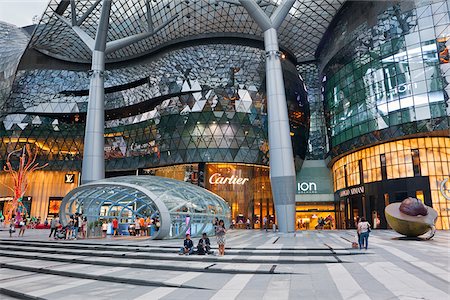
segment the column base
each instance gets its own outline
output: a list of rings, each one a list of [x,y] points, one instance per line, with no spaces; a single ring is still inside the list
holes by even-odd
[[[285,233],[294,232],[295,232],[295,216],[296,208],[295,204],[284,204],[280,205],[275,205],[276,215],[276,217],[278,225],[279,232]]]

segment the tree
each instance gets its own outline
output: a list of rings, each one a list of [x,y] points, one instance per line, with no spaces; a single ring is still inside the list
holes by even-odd
[[[35,161],[39,150],[32,151],[30,145],[25,145],[22,149],[16,150],[8,154],[6,164],[4,167],[4,171],[10,174],[13,180],[13,187],[1,183],[13,192],[13,198],[5,205],[6,211],[4,214],[6,220],[10,220],[13,215],[22,214],[20,213],[27,214],[26,207],[23,205],[22,200],[26,192],[33,175],[33,171],[44,168],[49,164],[47,163],[41,166]],[[14,170],[11,160],[14,153],[17,153],[23,151],[19,158],[18,170]]]

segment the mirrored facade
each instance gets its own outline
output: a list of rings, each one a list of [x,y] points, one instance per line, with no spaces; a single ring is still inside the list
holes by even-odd
[[[152,176],[126,176],[112,178],[81,186],[71,191],[62,201],[60,212],[62,222],[66,224],[69,216],[77,212],[82,214],[88,218],[88,222],[93,222],[101,220],[111,222],[114,218],[118,218],[120,234],[128,234],[128,226],[135,223],[136,218],[150,218],[154,220],[155,231],[152,237],[156,239],[171,238],[182,238],[188,233],[195,237],[199,236],[203,233],[214,235],[214,219],[224,220],[229,227],[230,210],[226,202],[216,195],[204,189],[191,184],[167,178]]]
[[[14,26],[0,21],[0,93],[0,107],[3,107],[4,103],[8,96],[12,86],[19,60],[28,43],[29,38],[25,31]]]
[[[449,129],[448,113],[449,99],[446,90],[449,80],[447,69],[448,58],[449,12],[448,1],[409,1],[395,4],[384,2],[374,2],[370,9],[359,3],[348,3],[340,16],[342,21],[330,31],[330,37],[325,44],[321,53],[324,64],[324,101],[333,155],[337,155],[356,147],[363,146],[374,142],[416,133]],[[361,15],[361,18],[351,18],[355,15]]]
[[[107,171],[136,169],[163,165],[196,162],[226,162],[268,164],[266,99],[265,95],[264,58],[262,50],[247,46],[220,44],[209,44],[188,47],[171,51],[156,58],[145,59],[134,65],[108,70],[106,84],[105,156]],[[2,117],[4,137],[0,143],[0,149],[6,153],[20,148],[26,143],[32,143],[41,149],[38,161],[49,162],[49,169],[60,170],[80,169],[83,152],[84,121],[87,104],[89,80],[87,72],[40,68],[32,70],[18,70],[12,92],[4,109],[10,113]],[[291,128],[296,164],[299,169],[305,156],[308,136],[309,107],[304,88],[293,64],[286,60],[283,64]]]
[[[448,94],[450,29],[449,2],[444,0],[410,1],[294,1],[278,33],[298,188],[297,200],[297,218],[314,220],[317,215],[305,213],[314,206],[333,219],[331,228],[353,228],[356,215],[382,219],[381,228],[386,228],[383,213],[384,206],[408,196],[416,196],[439,211],[438,228],[448,228],[448,181],[447,158],[450,106]],[[158,29],[143,40],[106,54],[105,85],[105,117],[104,152],[107,177],[135,174],[160,176],[177,179],[208,189],[222,196],[230,205],[232,217],[236,222],[248,218],[255,229],[264,217],[275,223],[269,176],[270,150],[268,146],[265,62],[261,31],[238,1],[134,1],[116,0],[112,2],[107,38],[109,42]],[[13,26],[1,24],[0,75],[1,110],[0,121],[0,165],[5,163],[6,154],[30,144],[40,150],[36,161],[49,164],[43,172],[52,172],[52,186],[43,194],[31,189],[32,213],[47,216],[46,206],[64,196],[70,185],[75,185],[81,172],[86,114],[91,76],[91,52],[74,30],[72,20],[90,38],[94,39],[102,4],[100,0],[72,1],[51,0],[30,38]],[[300,178],[304,159],[311,160],[310,166],[322,166],[323,174],[332,173],[328,181],[317,174]],[[272,14],[281,1],[256,1],[264,12]],[[321,182],[334,182],[334,191],[325,193]],[[77,176],[77,180],[58,188],[67,175]],[[416,148],[412,142],[421,139],[429,144]],[[0,188],[0,197],[8,196],[6,189]],[[236,183],[248,177],[244,188]],[[334,205],[335,215],[329,210]]]
[[[387,227],[384,215],[384,207],[390,203],[403,201],[408,196],[418,198],[438,211],[437,229],[449,229],[448,200],[445,185],[449,178],[448,147],[450,140],[449,122],[448,69],[448,39],[450,32],[449,3],[445,1],[405,1],[396,3],[386,2],[373,2],[368,6],[361,2],[348,2],[337,17],[335,26],[329,30],[329,38],[323,43],[321,51],[325,115],[331,144],[331,166],[333,174],[337,220],[337,226],[341,228],[353,228],[357,217],[364,216],[373,222],[379,218],[382,229]]]

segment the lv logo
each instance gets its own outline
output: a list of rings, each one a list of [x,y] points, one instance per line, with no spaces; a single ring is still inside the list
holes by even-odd
[[[65,183],[74,183],[75,175],[76,174],[65,174]]]

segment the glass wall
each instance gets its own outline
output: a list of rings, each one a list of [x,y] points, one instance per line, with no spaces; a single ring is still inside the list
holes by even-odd
[[[448,1],[412,1],[397,3],[377,1],[368,6],[363,2],[349,2],[337,17],[341,21],[330,31],[331,37],[325,42],[321,52],[322,61],[326,64],[323,68],[324,93],[326,114],[334,155],[338,155],[355,147],[367,145],[379,141],[415,133],[449,129],[448,96],[446,90],[449,81],[448,68],[448,38],[450,34],[450,23]],[[361,17],[354,18],[355,14]]]
[[[450,137],[425,137],[423,138],[415,138],[396,141],[373,146],[347,155],[335,161],[332,168],[335,192],[339,191],[348,187],[376,182],[386,180],[392,180],[402,178],[409,178],[421,176],[428,177],[432,203],[433,208],[437,210],[439,215],[437,224],[437,228],[442,229],[449,229],[450,213],[450,201],[446,199],[446,189],[445,185],[449,178],[450,170]],[[419,198],[423,197],[423,192],[413,190],[414,194]],[[402,200],[400,196],[398,200]]]

